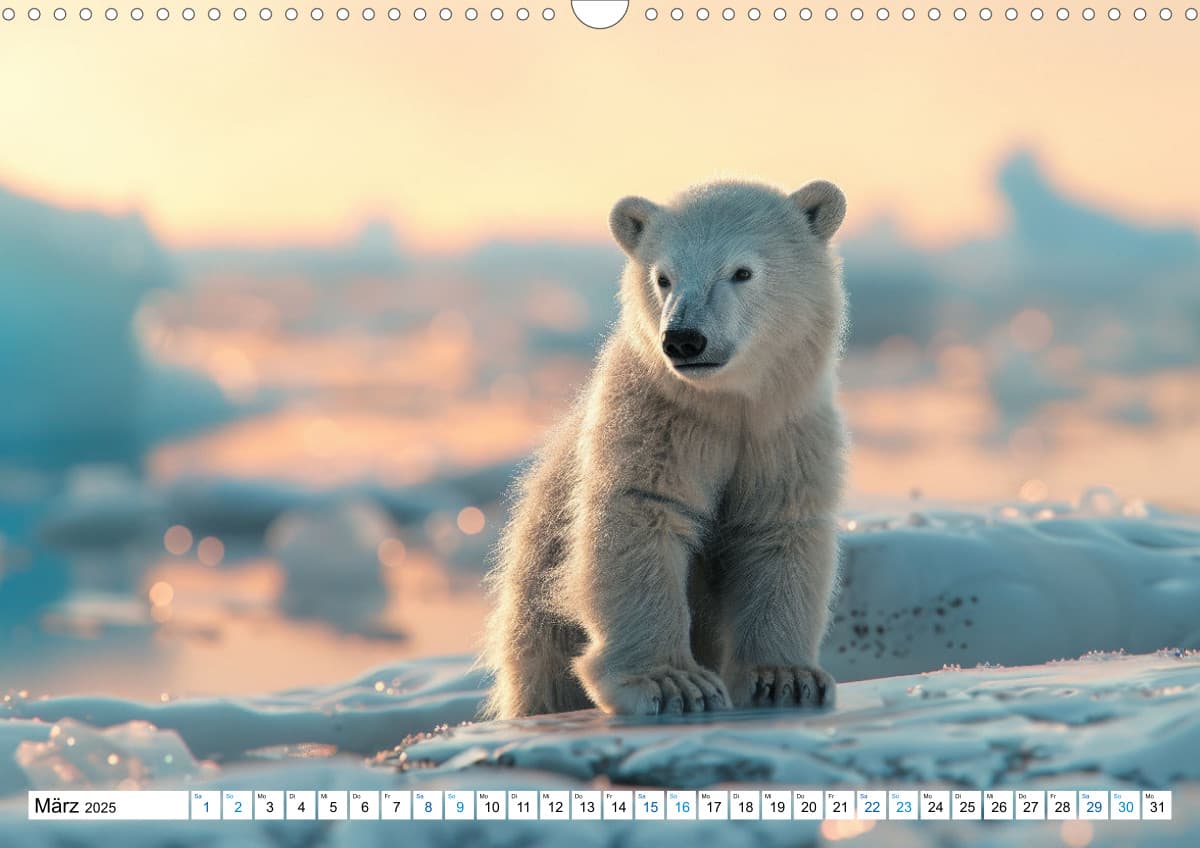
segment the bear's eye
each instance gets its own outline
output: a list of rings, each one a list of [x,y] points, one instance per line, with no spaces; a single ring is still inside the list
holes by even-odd
[[[750,280],[752,277],[752,272],[747,268],[738,268],[734,273],[732,279],[735,282],[744,282]]]
[[[660,273],[657,278],[657,282],[658,286],[665,289],[670,287],[671,283],[670,279],[664,274]]]

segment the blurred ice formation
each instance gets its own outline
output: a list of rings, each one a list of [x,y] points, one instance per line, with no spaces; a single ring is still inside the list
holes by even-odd
[[[192,274],[199,276],[218,274],[233,274],[262,279],[286,279],[299,277],[321,283],[339,283],[349,279],[371,276],[393,277],[402,275],[410,269],[411,261],[389,221],[380,217],[366,221],[354,238],[344,243],[327,246],[296,244],[266,248],[224,246],[193,248],[179,251],[180,263]]]
[[[280,481],[251,479],[183,477],[171,483],[166,492],[167,509],[170,520],[184,525],[196,532],[221,536],[244,535],[259,538],[277,518],[290,511],[315,510],[326,499]]]
[[[46,543],[61,549],[91,549],[117,547],[158,532],[163,523],[162,509],[160,499],[124,466],[107,464],[77,465],[68,471],[63,490],[48,506],[40,527],[40,535]]]
[[[167,257],[137,214],[110,216],[96,212],[61,209],[0,189],[0,342],[0,384],[4,392],[4,415],[0,417],[0,457],[48,467],[62,467],[85,461],[134,462],[141,453],[138,413],[142,400],[143,367],[131,329],[131,319],[144,293],[168,282],[171,276]]]
[[[1079,269],[1108,268],[1110,274],[1113,265],[1145,271],[1151,268],[1195,263],[1200,257],[1200,239],[1189,228],[1148,226],[1087,205],[1057,191],[1050,183],[1034,152],[1022,150],[1009,157],[999,170],[995,181],[1012,212],[1011,229],[1014,240],[1032,255],[1059,260],[1059,267]],[[1096,279],[1078,274],[1071,283],[1096,295]]]
[[[64,719],[51,726],[46,741],[23,741],[18,745],[15,757],[16,764],[24,773],[29,784],[45,790],[103,788],[136,789],[153,780],[214,777],[218,771],[212,764],[196,761],[176,731],[159,729],[146,721],[133,721],[105,729],[98,729],[72,719]]]
[[[117,464],[87,464],[68,469],[62,489],[48,504],[36,524],[36,534],[41,545],[66,555],[71,563],[74,588],[87,588],[124,593],[133,589],[159,549],[157,540],[165,525],[160,497],[125,466]]]
[[[371,501],[350,499],[323,509],[303,508],[286,512],[273,522],[267,530],[267,548],[277,558],[285,573],[285,587],[279,601],[283,610],[291,616],[324,620],[343,630],[381,635],[387,632],[378,619],[387,603],[387,590],[382,578],[381,544],[399,535],[385,511]]]

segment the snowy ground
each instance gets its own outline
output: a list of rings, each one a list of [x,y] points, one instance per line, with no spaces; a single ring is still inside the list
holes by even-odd
[[[1200,605],[1200,523],[1119,504],[1098,491],[1077,507],[999,508],[989,515],[934,511],[888,516],[855,515],[846,524],[845,584],[825,661],[842,682],[835,711],[798,713],[748,712],[634,722],[589,712],[504,723],[469,724],[486,682],[465,657],[427,659],[375,670],[340,686],[241,699],[194,699],[152,704],[92,697],[30,698],[10,691],[0,717],[0,845],[80,845],[83,825],[24,822],[24,789],[188,787],[276,789],[437,788],[559,788],[606,785],[893,788],[1169,788],[1175,792],[1172,823],[880,823],[863,831],[799,822],[597,823],[248,823],[108,824],[94,832],[133,845],[261,845],[384,845],[404,835],[405,845],[647,844],[806,845],[847,837],[862,845],[1200,845],[1200,653]]]

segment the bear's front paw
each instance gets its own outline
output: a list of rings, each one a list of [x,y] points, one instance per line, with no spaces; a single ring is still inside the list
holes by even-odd
[[[607,712],[625,715],[651,715],[722,710],[729,708],[731,701],[723,682],[715,673],[698,666],[689,669],[661,666],[640,674],[612,674],[594,682],[592,689],[598,705]]]
[[[828,673],[816,665],[800,664],[796,665],[747,665],[739,667],[728,677],[729,689],[735,707],[832,707],[835,700],[836,683]]]

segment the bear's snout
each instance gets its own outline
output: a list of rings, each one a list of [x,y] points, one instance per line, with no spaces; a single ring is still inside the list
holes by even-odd
[[[702,354],[707,345],[707,338],[698,330],[687,328],[685,329],[671,329],[664,332],[662,338],[663,352],[674,361],[692,359]]]

